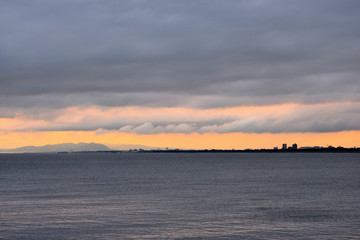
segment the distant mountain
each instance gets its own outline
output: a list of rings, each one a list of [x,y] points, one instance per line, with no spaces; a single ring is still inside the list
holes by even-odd
[[[13,149],[0,150],[0,152],[17,153],[35,153],[54,152],[64,152],[85,151],[105,151],[110,150],[108,147],[102,144],[94,143],[80,143],[76,144],[72,143],[65,143],[61,144],[50,145],[40,146],[26,146]]]

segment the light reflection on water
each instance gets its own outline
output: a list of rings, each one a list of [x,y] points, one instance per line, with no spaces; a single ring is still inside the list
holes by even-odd
[[[122,153],[118,154],[44,154],[0,155],[0,238],[7,239],[260,239],[355,239],[360,237],[360,210],[359,205],[360,193],[359,154],[234,154],[168,154],[142,153],[132,154]]]

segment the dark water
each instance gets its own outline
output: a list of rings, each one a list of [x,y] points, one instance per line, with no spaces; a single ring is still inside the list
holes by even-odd
[[[360,239],[360,154],[268,153],[183,153],[120,153],[116,154],[0,154],[0,239],[198,239]]]

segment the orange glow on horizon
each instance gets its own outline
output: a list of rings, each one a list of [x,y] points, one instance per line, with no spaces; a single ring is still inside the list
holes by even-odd
[[[0,132],[0,149],[7,149],[25,146],[40,146],[50,144],[88,142],[93,142],[111,145],[120,144],[139,144],[153,147],[166,148],[164,147],[187,149],[226,149],[267,148],[280,147],[282,143],[292,144],[297,143],[299,147],[306,146],[326,146],[330,145],[335,146],[352,147],[356,146],[359,147],[360,131],[349,131],[330,133],[286,133],[276,134],[264,133],[260,134],[248,133],[228,133],[224,134],[210,133],[201,134],[197,133],[188,134],[176,133],[143,135],[128,133],[111,132],[97,135],[95,131],[56,131],[54,132]]]
[[[335,110],[347,110],[359,107],[357,102],[336,102],[309,105],[303,104],[289,104],[262,106],[241,106],[225,108],[199,109],[181,107],[173,108],[127,107],[72,107],[41,113],[35,115],[17,114],[12,118],[0,118],[0,149],[14,148],[25,146],[40,146],[50,144],[88,142],[102,143],[106,145],[127,144],[137,144],[160,148],[203,149],[225,149],[268,148],[279,147],[284,143],[288,144],[297,143],[299,147],[304,146],[337,146],[350,147],[359,146],[360,131],[352,131],[316,133],[242,133],[241,124],[254,123],[259,124],[260,127],[268,121],[275,124],[263,129],[267,130],[274,126],[278,127],[277,131],[281,131],[281,127],[289,122],[304,123],[314,121],[314,116],[323,116],[330,112],[330,116],[342,117]],[[137,127],[148,122],[151,126],[150,130],[139,131]],[[164,121],[161,131],[155,132],[156,124],[152,127],[151,122],[156,123]],[[92,131],[56,131],[60,129],[95,129]],[[231,123],[240,124],[240,129],[232,128]],[[192,123],[207,123],[194,128]],[[320,118],[319,122],[333,118]],[[99,127],[104,126],[108,129],[114,126],[110,131]],[[184,123],[189,123],[187,127]]]

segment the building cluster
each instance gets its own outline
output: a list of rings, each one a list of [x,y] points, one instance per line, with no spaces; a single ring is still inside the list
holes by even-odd
[[[285,150],[296,150],[298,149],[298,145],[296,143],[292,144],[293,145],[288,147],[286,143],[284,143],[283,145],[282,143],[282,148],[280,149]],[[278,147],[275,147],[272,149],[277,150],[278,150]]]

